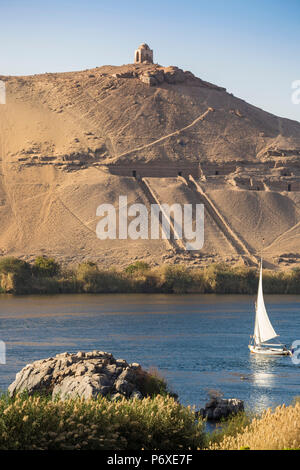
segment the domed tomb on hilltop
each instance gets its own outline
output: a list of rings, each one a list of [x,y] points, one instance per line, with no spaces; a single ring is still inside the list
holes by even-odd
[[[139,48],[135,51],[134,62],[137,63],[142,63],[144,62],[153,63],[153,52],[146,43],[144,43],[139,46]]]

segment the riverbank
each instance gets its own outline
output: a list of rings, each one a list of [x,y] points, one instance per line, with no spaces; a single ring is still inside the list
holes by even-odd
[[[258,272],[256,268],[244,267],[230,267],[225,264],[213,264],[205,268],[189,268],[179,265],[166,265],[155,267],[151,267],[143,261],[137,261],[122,270],[114,268],[104,269],[100,266],[90,262],[80,264],[71,269],[65,269],[52,258],[39,257],[31,264],[19,259],[10,257],[0,259],[0,293],[24,294],[111,293],[152,293],[199,294],[211,293],[220,294],[255,294],[258,282]],[[264,293],[269,294],[300,294],[300,268],[294,268],[288,271],[276,271],[264,270]]]

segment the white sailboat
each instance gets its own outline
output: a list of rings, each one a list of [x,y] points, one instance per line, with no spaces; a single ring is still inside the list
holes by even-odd
[[[271,340],[278,336],[273,327],[268,316],[265,305],[264,300],[263,294],[262,275],[262,259],[261,261],[259,282],[256,306],[256,311],[254,333],[250,342],[249,347],[251,353],[276,356],[283,356],[292,355],[292,352],[283,345],[279,343],[273,344],[267,342]]]

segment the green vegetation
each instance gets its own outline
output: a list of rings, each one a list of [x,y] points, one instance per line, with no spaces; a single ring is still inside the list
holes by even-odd
[[[60,266],[59,265],[53,258],[49,258],[40,256],[36,258],[34,264],[32,268],[33,273],[38,277],[46,277],[50,278],[58,275],[60,270]]]
[[[172,398],[159,395],[153,398],[113,401],[101,397],[89,400],[79,399],[60,400],[52,401],[48,398],[39,396],[31,397],[21,396],[11,399],[5,396],[0,399],[0,450],[27,450],[32,449],[39,450],[85,450],[89,449],[110,450],[159,450],[195,450],[204,446],[204,427],[202,421],[196,422],[193,410],[181,405]]]
[[[0,284],[1,292],[20,292],[24,289],[30,288],[31,268],[30,264],[22,260],[12,257],[5,257],[0,260]]]
[[[288,407],[282,405],[274,410],[268,409],[258,416],[243,412],[220,423],[215,432],[205,433],[204,420],[195,417],[195,410],[184,406],[168,395],[157,395],[139,400],[122,398],[116,401],[100,396],[94,399],[73,398],[61,400],[39,395],[29,396],[23,393],[11,399],[8,395],[0,395],[0,450],[143,450],[252,450],[300,450],[299,401]]]
[[[142,273],[150,269],[150,267],[148,263],[141,261],[136,261],[136,262],[132,264],[125,268],[125,272],[129,274],[134,274],[139,272]]]
[[[212,433],[207,433],[206,437],[207,447],[211,447],[215,445],[219,445],[223,441],[226,436],[230,436],[234,437],[243,432],[250,424],[252,420],[256,416],[244,411],[232,416],[227,419],[222,420],[221,422],[217,424],[216,428]]]
[[[140,378],[137,382],[137,387],[140,392],[145,396],[154,397],[158,395],[165,396],[169,396],[174,398],[178,398],[177,394],[170,390],[166,380],[159,372],[156,368],[150,367],[146,374],[143,373]]]
[[[158,267],[150,267],[146,262],[136,261],[122,270],[113,268],[105,269],[92,262],[85,262],[71,269],[65,269],[56,262],[53,258],[39,257],[31,264],[19,259],[10,257],[0,259],[0,293],[26,294],[85,293],[173,293],[177,294],[198,293],[235,294],[256,294],[258,282],[258,268],[240,267],[230,267],[225,264],[212,264],[204,268],[189,268],[183,265],[165,265]],[[288,271],[264,271],[264,291],[268,294],[300,294],[300,268],[295,268]]]

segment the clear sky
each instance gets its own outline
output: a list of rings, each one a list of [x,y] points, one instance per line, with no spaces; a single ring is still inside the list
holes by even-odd
[[[164,65],[176,65],[192,72],[201,78],[225,87],[236,96],[275,114],[300,121],[300,105],[291,104],[292,82],[300,79],[300,0],[150,0],[146,2],[134,0],[42,0],[0,0],[0,75],[16,75],[79,70],[107,64],[117,65],[132,62],[135,48],[142,42],[147,42],[154,51],[154,61]]]

